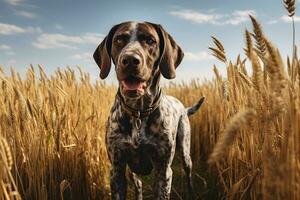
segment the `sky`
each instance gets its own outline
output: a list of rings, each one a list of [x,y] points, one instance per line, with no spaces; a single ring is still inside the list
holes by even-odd
[[[185,53],[184,60],[177,69],[176,81],[197,79],[204,80],[213,78],[212,67],[214,63],[221,73],[225,75],[226,69],[224,64],[212,57],[208,47],[213,45],[211,35],[216,36],[223,44],[228,58],[234,61],[239,53],[243,54],[244,43],[244,28],[252,29],[248,15],[253,15],[261,24],[266,35],[280,50],[284,57],[292,52],[292,31],[291,22],[281,0],[192,0],[188,1],[180,0],[166,0],[162,1],[156,0],[149,1],[133,0],[121,1],[85,0],[0,0],[0,64],[7,74],[11,65],[17,71],[24,75],[30,63],[35,66],[41,64],[49,76],[58,68],[63,69],[67,66],[75,70],[77,65],[90,74],[93,80],[99,79],[99,70],[92,57],[93,52],[109,31],[112,26],[124,21],[148,21],[161,24],[182,48]],[[296,14],[295,18],[297,34],[300,25],[300,11],[297,17],[297,10],[300,0],[297,0]],[[113,69],[106,80],[115,82],[116,78]],[[296,35],[296,44],[300,45],[300,38]]]

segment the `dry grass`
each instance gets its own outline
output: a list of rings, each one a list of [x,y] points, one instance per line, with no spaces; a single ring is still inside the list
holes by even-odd
[[[246,60],[239,57],[236,62],[230,61],[226,57],[223,45],[214,37],[216,48],[212,48],[214,54],[227,65],[227,79],[221,76],[215,65],[213,69],[216,76],[212,81],[171,84],[165,89],[168,93],[177,97],[187,106],[191,105],[204,95],[207,100],[201,111],[191,118],[192,134],[192,154],[195,165],[194,175],[199,198],[214,199],[300,199],[300,129],[300,63],[296,55],[292,62],[288,61],[288,73],[277,48],[264,36],[258,22],[251,16],[254,27],[254,35],[246,31]],[[28,69],[26,79],[21,79],[13,69],[10,76],[0,72],[0,134],[9,145],[0,146],[1,153],[0,180],[12,186],[10,192],[19,192],[23,199],[109,199],[109,189],[108,185],[109,167],[104,144],[104,133],[105,121],[114,98],[115,88],[101,82],[91,83],[88,74],[81,72],[77,80],[73,70],[59,71],[48,78],[40,67],[38,76],[32,67]],[[183,196],[185,186],[180,178],[181,172],[175,173],[174,190],[173,199],[180,199],[178,193]],[[252,75],[246,70],[245,61],[252,65]],[[253,47],[251,36],[256,40],[256,47]],[[11,174],[14,179],[8,179],[11,165]],[[210,156],[213,162],[209,165],[207,161]],[[4,196],[5,191],[0,190],[0,197]],[[6,167],[3,171],[2,162]],[[16,188],[13,187],[15,181]]]

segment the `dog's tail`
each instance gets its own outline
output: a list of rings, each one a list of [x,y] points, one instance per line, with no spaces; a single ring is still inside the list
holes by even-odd
[[[199,109],[203,103],[205,99],[205,97],[201,97],[199,101],[197,103],[190,107],[186,108],[187,114],[188,116],[192,115],[199,110]]]

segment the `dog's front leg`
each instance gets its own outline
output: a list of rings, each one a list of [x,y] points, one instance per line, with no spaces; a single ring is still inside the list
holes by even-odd
[[[110,181],[111,191],[111,199],[114,200],[124,200],[126,199],[127,189],[126,170],[126,162],[124,158],[124,156],[122,156],[120,152],[119,153],[115,153],[113,158],[112,161],[112,165]]]
[[[170,166],[167,166],[167,167],[159,169],[155,172],[154,188],[155,199],[160,200],[168,200],[170,199],[170,195],[172,182],[172,174],[173,174],[172,170]]]

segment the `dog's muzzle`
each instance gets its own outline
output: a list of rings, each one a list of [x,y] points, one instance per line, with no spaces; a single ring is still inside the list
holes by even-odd
[[[123,92],[128,93],[128,92],[132,93],[132,92],[136,93],[143,94],[145,89],[147,85],[145,80],[143,80],[143,78],[139,76],[139,72],[142,68],[143,64],[143,60],[141,55],[139,53],[131,51],[124,51],[120,56],[118,61],[118,65],[120,72],[121,70],[122,76],[120,82],[122,86]]]

